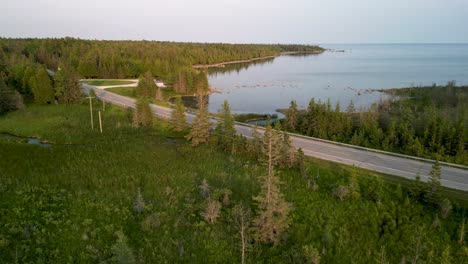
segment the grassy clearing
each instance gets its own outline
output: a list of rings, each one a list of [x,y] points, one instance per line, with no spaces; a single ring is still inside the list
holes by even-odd
[[[17,142],[0,136],[0,258],[7,263],[20,262],[85,263],[110,262],[115,253],[116,232],[121,231],[128,237],[128,246],[141,263],[220,263],[240,261],[238,242],[230,214],[233,204],[245,203],[254,211],[256,206],[251,199],[259,193],[258,177],[266,171],[256,160],[226,154],[208,146],[193,148],[183,137],[185,133],[175,133],[168,129],[167,123],[157,119],[152,129],[134,129],[129,125],[131,114],[121,108],[109,106],[103,114],[104,133],[89,128],[89,107],[85,104],[70,106],[35,106],[0,117],[0,131],[27,136],[37,136],[44,140],[75,145],[57,145],[47,148]],[[331,195],[336,185],[347,184],[351,167],[310,158],[307,169],[319,188],[313,192],[296,170],[283,169],[278,171],[283,182],[282,189],[287,201],[293,205],[289,232],[278,246],[252,244],[248,256],[249,262],[302,263],[306,261],[302,246],[309,245],[320,250],[323,263],[370,263],[379,258],[379,251],[384,245],[390,263],[398,263],[403,256],[413,257],[415,250],[415,237],[422,233],[424,246],[420,258],[426,262],[440,263],[440,258],[447,245],[451,245],[452,263],[463,263],[467,248],[456,243],[458,226],[464,213],[454,204],[455,212],[447,219],[440,218],[440,228],[432,227],[437,210],[407,197],[407,191],[381,179],[378,174],[359,170],[361,198],[341,201]],[[216,224],[210,225],[200,216],[205,204],[198,187],[205,178],[213,190],[228,189],[232,191],[231,203],[223,205],[220,217]],[[142,213],[134,212],[133,205],[139,187],[147,205]],[[95,110],[100,105],[95,101]]]
[[[121,95],[132,98],[136,98],[135,89],[134,87],[118,87],[114,88],[109,88],[105,90],[107,91]]]
[[[136,98],[136,95],[134,91],[135,87],[117,87],[113,88],[109,88],[105,90],[111,92],[121,95],[132,98]],[[154,98],[151,99],[151,103],[158,105],[167,107],[171,107],[171,105],[168,101],[170,97],[171,97],[177,94],[171,90],[166,89],[162,89],[163,101],[154,99]]]
[[[84,83],[95,86],[103,86],[120,85],[124,85],[137,83],[135,81],[121,80],[114,80],[110,79],[108,80],[87,80],[83,81]]]

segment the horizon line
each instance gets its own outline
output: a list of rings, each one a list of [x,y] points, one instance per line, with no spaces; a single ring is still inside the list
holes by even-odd
[[[237,42],[215,41],[210,41],[202,42],[204,41],[174,40],[165,40],[137,38],[131,39],[127,39],[123,38],[119,39],[109,39],[87,38],[76,37],[72,36],[52,37],[33,37],[29,36],[21,37],[16,37],[0,36],[0,39],[18,39],[20,40],[35,39],[39,40],[44,39],[62,39],[69,38],[81,40],[96,41],[140,41],[159,42],[194,43],[233,44],[246,44],[269,45],[453,45],[468,44],[468,42],[414,42],[410,41],[394,42],[312,42],[246,42]]]

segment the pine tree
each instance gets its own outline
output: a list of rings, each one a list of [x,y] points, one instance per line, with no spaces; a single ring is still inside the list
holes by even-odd
[[[417,227],[413,232],[415,232],[411,238],[410,245],[413,247],[411,248],[412,254],[411,259],[411,263],[418,263],[422,255],[423,255],[427,245],[426,244],[427,234],[426,236],[425,225]]]
[[[54,90],[50,79],[45,69],[39,68],[37,72],[30,80],[30,85],[34,98],[35,103],[40,104],[49,104],[54,102]]]
[[[415,179],[411,184],[409,190],[410,188],[410,193],[412,197],[413,197],[417,200],[421,200],[423,198],[423,194],[424,194],[427,188],[426,187],[426,183],[424,182],[422,182],[421,177],[419,172],[418,172]]]
[[[440,264],[451,264],[452,262],[452,258],[450,254],[450,245],[447,245],[445,249],[442,254]]]
[[[379,264],[387,264],[389,263],[386,258],[386,251],[384,246],[382,246],[379,254],[380,255],[379,258]]]
[[[142,97],[138,97],[136,101],[136,108],[134,113],[133,122],[134,127],[149,127],[153,125],[153,113],[150,107],[148,98]]]
[[[231,151],[235,142],[236,131],[234,125],[234,119],[231,113],[229,103],[225,100],[222,107],[221,116],[221,120],[218,124],[215,129],[215,136],[217,143],[223,150],[227,150]]]
[[[259,203],[258,210],[256,217],[254,220],[256,235],[256,240],[263,243],[270,243],[279,244],[282,235],[287,229],[289,225],[288,220],[289,206],[283,197],[279,189],[280,181],[278,177],[272,173],[273,174],[262,177],[262,189],[260,195],[254,199]]]
[[[192,141],[192,146],[196,146],[203,143],[208,143],[211,125],[208,111],[207,104],[203,95],[199,95],[197,98],[198,102],[198,111],[194,120],[191,125],[192,128],[190,132],[186,137],[187,139]]]
[[[272,175],[273,173],[274,166],[278,165],[281,158],[280,137],[278,131],[273,129],[270,124],[269,120],[267,120],[267,124],[262,140],[262,149],[263,157],[261,158],[262,162],[268,166],[268,175]]]
[[[182,71],[180,71],[178,75],[178,77],[175,83],[174,82],[173,90],[178,93],[182,94],[186,94],[187,92],[187,86],[184,72]]]
[[[195,86],[195,90],[197,94],[205,94],[207,93],[209,89],[209,85],[207,76],[206,72],[202,71],[201,71],[197,74],[196,79]]]
[[[282,132],[280,136],[281,140],[280,144],[280,153],[281,157],[279,162],[281,166],[286,167],[292,168],[295,165],[296,161],[296,151],[294,147],[293,146],[288,133],[287,133]]]
[[[429,174],[430,175],[430,179],[428,183],[428,189],[426,194],[427,196],[428,201],[434,203],[434,204],[438,204],[439,200],[441,184],[440,179],[441,181],[441,168],[440,164],[438,160],[436,160]]]
[[[66,69],[59,68],[54,77],[55,96],[60,103],[76,103],[81,101],[83,95],[81,86],[80,86],[77,75],[73,72]]]
[[[355,113],[356,111],[353,101],[351,100],[346,110],[347,113],[350,114]]]
[[[138,214],[143,213],[146,207],[144,199],[141,193],[140,187],[139,189],[138,187],[137,194],[137,195],[134,201],[133,206],[134,211]]]
[[[286,120],[285,129],[292,132],[296,131],[296,128],[298,124],[299,114],[296,101],[292,100],[294,101],[291,101],[290,106],[287,112],[286,113]]]
[[[25,69],[24,74],[22,80],[22,86],[21,93],[24,95],[31,95],[32,93],[32,87],[29,85],[31,84],[30,81],[33,76],[34,78],[34,76],[36,72],[35,68],[32,66],[27,66],[26,71]]]
[[[140,97],[153,98],[155,94],[156,87],[153,76],[151,72],[147,72],[143,75],[140,75],[138,83],[138,85],[135,90],[137,97]]]
[[[299,170],[300,174],[303,179],[306,179],[307,176],[305,164],[305,156],[303,151],[302,148],[299,148],[296,155],[297,159],[296,158],[297,167]]]
[[[280,181],[274,172],[274,167],[278,162],[280,158],[279,151],[279,137],[277,132],[273,130],[269,124],[268,124],[263,137],[263,146],[264,158],[262,159],[268,167],[268,171],[267,175],[262,177],[262,183],[260,195],[254,198],[259,203],[257,214],[254,220],[257,241],[264,243],[271,243],[278,244],[281,238],[281,235],[288,229],[288,218],[289,206],[283,197],[279,189]]]
[[[15,110],[20,109],[24,107],[23,100],[22,96],[15,90],[5,84],[4,80],[3,80],[0,75],[0,114],[6,112]]]
[[[203,198],[208,198],[211,194],[211,188],[209,184],[206,179],[203,179],[201,183],[198,187],[199,188],[200,194]]]
[[[58,97],[58,101],[61,102],[64,100],[62,98],[65,92],[65,87],[66,83],[65,82],[65,78],[63,70],[60,67],[56,72],[55,76],[54,77],[54,88],[55,92],[54,94],[57,99]]]
[[[252,131],[252,139],[248,141],[247,146],[247,151],[251,156],[253,158],[257,158],[261,156],[261,148],[262,142],[259,131],[258,132],[258,127],[259,126],[255,125]]]
[[[439,203],[439,207],[441,215],[443,219],[446,219],[452,210],[452,205],[449,199],[445,198]]]
[[[115,244],[111,246],[112,257],[112,261],[113,263],[122,264],[131,264],[136,263],[134,254],[133,253],[131,249],[128,245],[126,237],[122,231],[118,231],[117,233],[116,231],[117,239],[117,240]]]
[[[171,112],[170,123],[172,128],[176,131],[182,131],[186,129],[187,127],[186,113],[186,109],[184,106],[180,97],[176,97],[174,110]]]

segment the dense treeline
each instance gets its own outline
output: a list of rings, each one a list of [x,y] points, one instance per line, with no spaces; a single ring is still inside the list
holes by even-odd
[[[405,154],[463,164],[468,164],[468,99],[468,87],[456,87],[452,82],[442,87],[426,87],[391,90],[387,92],[397,96],[374,105],[368,109],[357,111],[351,102],[346,111],[342,111],[340,105],[332,107],[330,102],[325,103],[312,99],[307,109],[301,111],[297,109],[297,104],[293,101],[286,115],[285,126],[289,131],[315,137],[348,143],[355,145],[403,153]]]
[[[146,72],[150,72],[154,77],[164,80],[167,84],[175,84],[174,89],[181,93],[195,93],[202,86],[208,86],[206,74],[191,68],[195,64],[209,64],[235,60],[245,60],[258,57],[269,56],[284,52],[319,52],[324,50],[317,46],[297,45],[274,45],[230,44],[186,43],[147,41],[106,41],[84,40],[70,38],[56,39],[4,39],[0,40],[0,71],[6,73],[8,85],[27,96],[34,92],[30,86],[29,81],[30,75],[37,75],[40,67],[43,72],[46,68],[55,71],[59,68],[71,70],[83,78],[137,78]],[[50,100],[50,93],[38,100],[44,102]]]

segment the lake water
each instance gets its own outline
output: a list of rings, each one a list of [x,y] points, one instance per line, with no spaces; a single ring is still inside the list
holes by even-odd
[[[330,99],[333,105],[340,101],[341,109],[345,109],[351,99],[357,107],[366,107],[377,101],[384,95],[378,92],[369,93],[369,89],[403,88],[402,87],[437,84],[444,84],[454,79],[458,85],[468,85],[468,44],[423,44],[355,45],[320,45],[328,49],[345,50],[345,52],[327,52],[318,55],[296,56],[282,56],[260,63],[231,65],[224,68],[210,70],[209,77],[209,82],[212,87],[222,90],[223,94],[211,94],[209,100],[209,110],[217,113],[224,100],[228,100],[234,113],[274,113],[276,109],[289,107],[290,101],[296,100],[300,108],[306,108],[311,97],[325,101]]]

